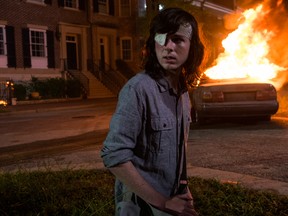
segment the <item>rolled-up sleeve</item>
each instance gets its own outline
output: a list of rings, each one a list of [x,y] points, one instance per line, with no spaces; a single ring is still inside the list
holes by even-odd
[[[134,155],[133,150],[135,148],[137,137],[141,129],[141,103],[138,95],[134,88],[130,85],[126,84],[120,92],[117,106],[115,112],[111,118],[110,127],[108,134],[103,144],[103,147],[100,154],[106,167],[112,167],[125,162],[132,160]]]

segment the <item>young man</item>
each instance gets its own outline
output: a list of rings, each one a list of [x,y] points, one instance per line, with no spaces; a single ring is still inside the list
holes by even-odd
[[[116,177],[115,189],[116,215],[146,215],[198,215],[194,209],[192,196],[187,186],[186,175],[186,163],[185,152],[191,119],[190,114],[191,107],[187,86],[197,80],[200,73],[199,69],[204,55],[204,47],[199,37],[198,24],[192,15],[179,8],[169,8],[160,12],[151,22],[150,35],[146,43],[147,55],[147,60],[144,71],[138,74],[128,81],[119,94],[119,98],[116,110],[111,120],[110,129],[101,152],[104,164]]]

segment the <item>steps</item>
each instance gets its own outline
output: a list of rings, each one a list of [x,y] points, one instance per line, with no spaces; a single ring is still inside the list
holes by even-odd
[[[93,74],[88,71],[85,71],[84,74],[89,80],[89,93],[88,98],[103,98],[116,97],[116,95],[114,94],[99,81]]]

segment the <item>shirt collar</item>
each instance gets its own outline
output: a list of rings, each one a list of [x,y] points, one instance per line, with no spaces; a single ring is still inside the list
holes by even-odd
[[[173,92],[174,92],[173,89],[168,81],[168,80],[163,77],[159,78],[161,79],[156,80],[156,82],[159,88],[160,92],[163,92],[171,90]],[[180,83],[180,94],[182,94],[187,91],[187,87],[184,76],[182,75],[181,74],[179,79]]]

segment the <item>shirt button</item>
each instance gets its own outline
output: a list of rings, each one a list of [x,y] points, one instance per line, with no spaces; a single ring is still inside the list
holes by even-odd
[[[165,128],[167,126],[164,122],[163,127]]]

